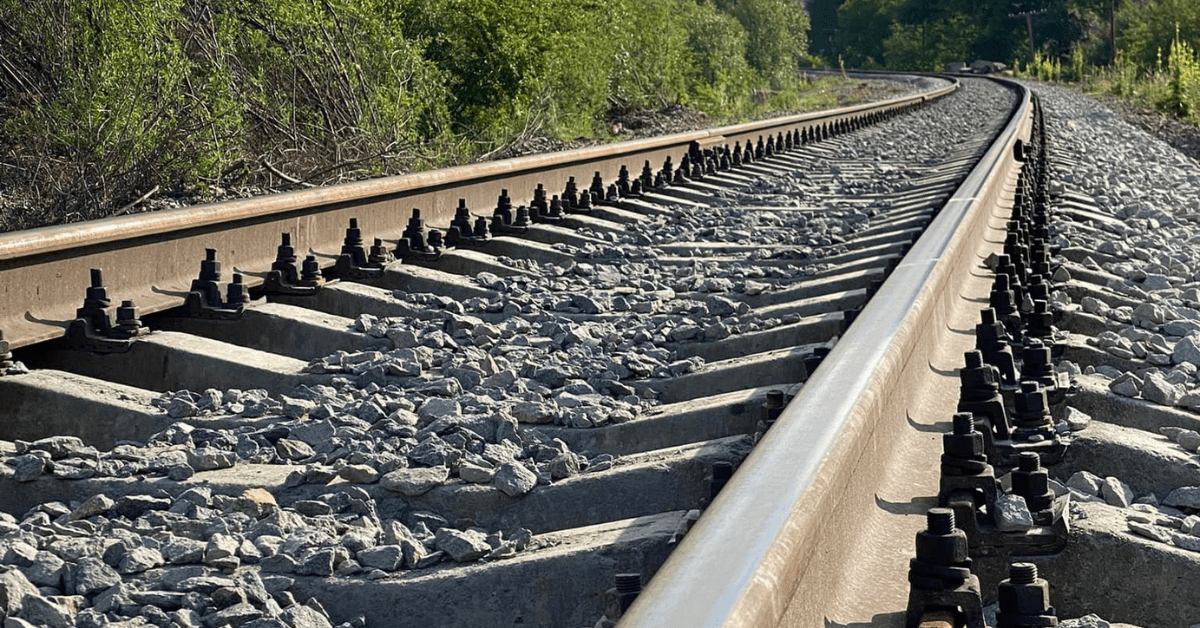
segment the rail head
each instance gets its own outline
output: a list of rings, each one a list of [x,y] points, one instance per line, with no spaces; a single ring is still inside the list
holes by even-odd
[[[833,527],[851,527],[816,506],[828,508],[841,501],[847,474],[875,444],[872,421],[904,421],[904,416],[886,415],[883,398],[904,370],[923,358],[911,346],[922,316],[937,308],[952,265],[962,261],[965,246],[955,236],[964,230],[986,225],[991,200],[999,196],[1005,177],[995,174],[1011,164],[1013,143],[1028,130],[1032,107],[1030,91],[1020,84],[1004,81],[1020,94],[1018,105],[998,138],[842,338],[650,582],[619,622],[619,628],[776,627],[797,591],[800,574],[811,563],[831,560],[817,555],[829,548],[814,547],[816,539]]]

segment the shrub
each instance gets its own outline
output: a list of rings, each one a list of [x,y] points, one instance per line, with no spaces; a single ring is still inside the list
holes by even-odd
[[[1169,95],[1165,105],[1165,109],[1182,117],[1193,117],[1197,112],[1197,98],[1200,87],[1200,63],[1192,46],[1178,37],[1178,32],[1176,37],[1172,42],[1169,55],[1168,83]]]

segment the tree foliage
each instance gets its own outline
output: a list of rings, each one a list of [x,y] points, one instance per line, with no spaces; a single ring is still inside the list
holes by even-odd
[[[462,160],[531,132],[560,137],[601,133],[606,111],[684,103],[697,105],[718,116],[747,109],[754,89],[786,90],[797,84],[797,65],[805,57],[808,22],[799,0],[415,0],[0,0],[0,149],[15,166],[0,174],[0,188],[15,177],[34,187],[48,185],[54,213],[96,217],[157,187],[171,190],[245,183],[266,174],[290,180],[323,183],[348,170],[382,171]]]
[[[824,55],[825,62],[833,66],[840,56],[850,66],[932,70],[952,61],[969,62],[978,59],[1000,61],[1029,60],[1029,42],[1024,12],[1032,13],[1035,50],[1043,55],[1066,59],[1074,47],[1084,49],[1086,58],[1098,60],[1102,56],[1107,34],[1106,20],[1108,0],[827,0],[837,5],[836,35],[832,49]],[[1137,5],[1140,9],[1155,3],[1193,4],[1192,0],[1125,0],[1123,5]],[[1160,37],[1159,41],[1170,41],[1170,34],[1157,29],[1143,38]]]

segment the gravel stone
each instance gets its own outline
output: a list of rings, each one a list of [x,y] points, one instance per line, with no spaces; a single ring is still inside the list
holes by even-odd
[[[460,404],[456,400],[439,397],[431,397],[423,403],[417,413],[421,420],[425,424],[430,423],[437,419],[458,416],[462,411]]]
[[[233,628],[237,628],[251,621],[262,617],[262,612],[251,605],[247,603],[241,603],[221,610],[217,612],[215,618],[212,620],[214,625],[219,626],[229,625]]]
[[[1023,497],[1011,494],[998,495],[995,503],[997,527],[1003,532],[1030,530],[1034,525],[1032,515]]]
[[[1068,426],[1071,431],[1080,431],[1087,428],[1091,421],[1091,417],[1082,411],[1072,407],[1068,406],[1066,410],[1065,420]]]
[[[44,472],[49,461],[50,456],[44,452],[35,452],[29,454],[17,456],[12,458],[8,461],[14,468],[14,479],[18,482],[28,482],[34,480]]]
[[[1200,537],[1195,536],[1171,531],[1173,532],[1169,532],[1171,542],[1175,545],[1184,549],[1195,552],[1200,552]]]
[[[258,488],[252,488],[244,491],[238,498],[237,507],[238,511],[256,519],[264,517],[278,510],[279,506],[272,494],[264,489]]]
[[[1119,479],[1111,476],[1104,478],[1101,488],[1100,495],[1109,505],[1124,508],[1129,507],[1132,503],[1135,496],[1131,488]]]
[[[74,594],[88,596],[120,584],[122,580],[119,573],[99,559],[92,557],[84,557],[72,566],[72,578],[74,585]]]
[[[212,564],[220,560],[236,556],[240,545],[239,540],[231,536],[223,534],[213,534],[209,540],[205,549],[203,560],[206,564]]]
[[[1145,399],[1162,405],[1173,406],[1183,393],[1182,387],[1172,384],[1160,373],[1156,371],[1149,371],[1143,380],[1142,394]]]
[[[1190,452],[1195,452],[1200,446],[1200,434],[1193,430],[1186,429],[1180,431],[1174,438],[1175,442],[1184,449]]]
[[[1066,481],[1066,486],[1086,495],[1095,496],[1099,495],[1103,484],[1104,480],[1098,476],[1087,471],[1077,471]]]
[[[381,485],[387,490],[399,493],[409,497],[413,497],[423,494],[444,483],[449,476],[449,469],[445,467],[433,467],[431,468],[415,468],[399,469],[383,476],[380,481]]]
[[[1093,614],[1089,614],[1084,617],[1064,620],[1059,622],[1059,628],[1110,628],[1110,623]]]
[[[1172,353],[1172,362],[1176,364],[1185,362],[1200,366],[1200,333],[1192,333],[1183,338],[1176,343]]]
[[[390,572],[399,569],[404,563],[404,549],[399,545],[384,545],[374,548],[358,551],[355,558],[364,566]]]
[[[294,628],[332,628],[332,625],[325,615],[307,606],[299,605],[292,605],[282,611],[279,617],[285,624]]]
[[[1141,391],[1141,379],[1130,373],[1126,373],[1110,382],[1109,389],[1113,392],[1119,395],[1127,397],[1137,397]]]
[[[567,453],[561,453],[547,463],[552,479],[557,480],[566,479],[579,473],[579,465],[578,461],[573,453],[565,452]]]
[[[1186,508],[1196,510],[1200,510],[1200,486],[1190,486],[1186,487],[1181,487],[1173,490],[1161,501],[1164,505],[1177,508]]]
[[[1144,523],[1136,521],[1126,521],[1127,525],[1132,532],[1143,537],[1163,543],[1172,543],[1171,531],[1156,525]]]
[[[336,557],[334,549],[330,548],[320,548],[308,552],[297,560],[295,572],[301,575],[331,576],[336,566]]]
[[[24,607],[24,602],[27,598],[38,594],[38,590],[25,576],[20,570],[10,570],[6,572],[0,572],[0,612],[11,616],[21,613]]]
[[[27,567],[20,568],[22,572],[31,583],[38,586],[61,588],[64,570],[66,563],[56,555],[47,551],[38,551],[32,564]]]
[[[348,465],[339,470],[338,476],[350,483],[361,484],[369,484],[379,480],[379,472],[369,465],[360,464],[358,465]]]
[[[487,543],[487,535],[471,529],[463,532],[450,528],[441,528],[435,536],[435,545],[437,550],[445,552],[456,562],[460,563],[473,561],[481,558],[492,550],[491,546]]]
[[[205,552],[207,546],[205,542],[185,537],[172,536],[170,540],[160,545],[160,552],[167,563],[175,565],[197,563],[203,560]]]
[[[161,498],[145,495],[130,495],[119,498],[110,510],[111,515],[126,518],[131,520],[136,519],[149,511],[158,510],[164,510],[170,507],[171,503],[169,499]]]
[[[493,480],[495,473],[495,469],[476,465],[469,463],[463,463],[458,469],[458,475],[464,482],[483,484],[489,483]]]
[[[521,496],[531,491],[537,484],[537,475],[518,462],[507,462],[499,467],[494,476],[495,486],[511,497]]]
[[[278,455],[284,459],[296,461],[307,459],[315,455],[313,448],[304,441],[282,438],[275,443],[275,448]]]
[[[94,495],[86,500],[80,507],[71,512],[69,519],[73,521],[82,519],[86,519],[96,515],[108,512],[115,504],[112,499],[101,493]]]
[[[233,467],[236,462],[236,454],[209,447],[201,447],[188,452],[187,458],[189,466],[196,471],[208,471]]]
[[[519,423],[534,424],[548,424],[554,421],[556,414],[552,406],[535,402],[523,402],[515,405],[512,409],[512,415]]]
[[[23,608],[21,612],[23,618],[35,625],[51,628],[74,628],[75,624],[74,615],[63,606],[39,594],[30,594],[25,597],[22,604]]]
[[[118,568],[119,573],[124,574],[131,574],[140,573],[153,568],[158,567],[164,564],[163,557],[159,551],[148,547],[136,547],[127,552],[123,557]]]

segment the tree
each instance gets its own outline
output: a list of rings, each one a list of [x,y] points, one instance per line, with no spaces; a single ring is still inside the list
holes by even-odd
[[[810,25],[808,38],[810,45],[811,52],[822,57],[832,64],[836,63],[838,54],[837,39],[839,10],[846,0],[812,0],[808,5]]]
[[[836,49],[849,67],[869,68],[882,66],[884,62],[884,54],[883,41],[889,37],[893,23],[897,22],[900,5],[903,0],[845,0],[838,12],[838,28],[836,38]]]
[[[795,83],[799,62],[807,55],[806,33],[809,29],[808,17],[800,0],[719,0],[716,6],[730,13],[742,24],[748,35],[746,57],[750,66],[770,81],[773,87],[781,87]]]

